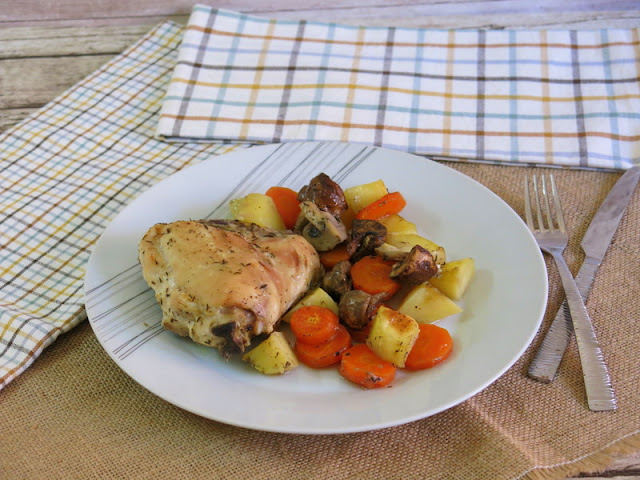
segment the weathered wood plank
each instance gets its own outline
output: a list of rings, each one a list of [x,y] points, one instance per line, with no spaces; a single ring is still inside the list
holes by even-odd
[[[159,16],[185,14],[189,12],[193,5],[193,0],[140,0],[133,2],[126,0],[105,0],[98,2],[83,0],[59,0],[55,2],[44,2],[38,0],[5,1],[0,18],[4,22],[14,21],[19,22],[47,19],[67,19]],[[583,11],[625,11],[638,9],[637,1],[633,0],[592,0],[587,3],[583,0],[538,0],[534,2],[527,0],[464,0],[452,1],[430,0],[413,1],[403,0],[368,0],[365,8],[384,7],[402,9],[410,8],[418,4],[430,10],[432,15],[444,15],[457,14],[463,11],[467,14],[486,14],[558,12]],[[294,8],[289,0],[220,0],[201,2],[223,8],[228,8],[246,12],[273,12],[329,10],[340,10],[363,6],[362,0],[301,0],[296,3]]]
[[[564,13],[558,12],[544,13],[489,15],[450,15],[408,16],[407,9],[397,12],[386,10],[370,16],[357,10],[347,11],[321,10],[301,12],[256,12],[256,14],[269,18],[290,19],[304,19],[313,18],[319,21],[337,22],[361,25],[392,25],[431,28],[535,28],[601,28],[604,23],[609,28],[635,28],[640,26],[640,10],[636,12],[594,12]],[[45,27],[92,28],[110,26],[142,26],[148,30],[158,23],[169,20],[185,24],[189,15],[168,15],[130,18],[113,18],[66,20],[43,20],[28,22],[29,27]],[[13,28],[22,24],[0,22],[0,30]]]
[[[98,28],[82,27],[47,28],[43,27],[0,28],[0,59],[19,58],[72,56],[104,54],[117,54],[135,42],[150,29],[150,25],[135,25],[133,26],[106,26]]]
[[[605,15],[608,19],[622,12],[636,11],[640,16],[640,7],[637,0],[594,0],[587,2],[583,0],[535,0],[464,0],[456,1],[422,0],[418,2],[403,0],[390,1],[384,0],[369,0],[365,5],[359,0],[309,0],[298,2],[293,9],[290,0],[222,0],[218,2],[204,2],[223,8],[229,8],[245,12],[272,16],[276,18],[311,18],[323,20],[348,20],[404,18],[409,19],[416,16],[435,18],[442,17],[440,23],[456,24],[456,17],[466,17],[466,21],[476,16],[492,15],[496,18],[515,15],[522,18],[519,24],[528,22],[527,17],[544,18],[543,25],[556,25],[553,18],[558,14],[576,13],[578,17]],[[53,25],[90,25],[95,23],[108,24],[152,23],[164,18],[184,17],[188,15],[193,5],[191,0],[139,0],[135,2],[124,0],[112,0],[97,2],[85,0],[59,0],[50,4],[37,0],[25,0],[18,2],[4,1],[0,13],[0,25],[8,26]],[[509,23],[500,21],[503,26]]]
[[[609,465],[606,469],[606,476],[604,473],[600,476],[584,475],[580,475],[567,480],[574,480],[574,478],[589,478],[593,480],[613,480],[617,479],[632,480],[640,480],[640,451],[625,455],[618,455],[614,457]]]
[[[4,22],[0,19],[0,31],[4,28],[19,28],[34,27],[57,28],[65,27],[74,28],[89,28],[109,26],[145,26],[149,28],[159,23],[169,20],[184,24],[190,15],[186,14],[119,17],[86,18],[76,19],[46,19],[32,20],[25,22]]]
[[[610,468],[620,471],[629,471],[633,470],[635,474],[640,475],[640,450],[631,454],[623,456],[619,456],[611,463]]]
[[[73,57],[10,59],[0,60],[0,104],[0,109],[20,109],[37,107],[43,105],[94,71],[113,57],[113,55],[86,55]]]
[[[17,124],[26,118],[30,115],[38,110],[38,108],[19,108],[15,109],[0,109],[0,133]]]
[[[407,7],[400,12],[383,7],[377,9],[374,15],[367,7],[336,11],[328,11],[324,10],[308,11],[303,15],[298,12],[278,12],[274,17],[285,19],[297,19],[312,18],[324,21],[369,25],[394,25],[411,27],[438,28],[522,29],[585,28],[601,28],[604,22],[608,28],[635,28],[640,26],[640,12],[579,12],[575,13],[547,12],[522,14],[482,15],[432,15],[421,7]]]

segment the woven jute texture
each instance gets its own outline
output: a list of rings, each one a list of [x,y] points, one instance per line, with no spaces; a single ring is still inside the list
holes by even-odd
[[[615,413],[591,413],[587,408],[577,350],[573,341],[554,383],[542,385],[527,378],[526,371],[535,349],[564,298],[554,264],[548,263],[550,279],[549,305],[541,330],[522,358],[496,382],[472,398],[438,415],[405,425],[365,433],[321,436],[276,434],[238,428],[211,421],[181,410],[146,391],[118,368],[101,348],[87,321],[65,334],[39,357],[32,367],[0,393],[0,479],[141,479],[160,478],[183,479],[457,479],[564,478],[578,472],[597,471],[608,463],[610,453],[640,448],[640,377],[637,347],[640,342],[638,315],[640,308],[640,188],[635,193],[593,286],[587,305],[595,323],[618,396],[619,408]],[[583,257],[578,244],[598,206],[620,175],[616,173],[559,170],[554,173],[563,198],[571,242],[565,255],[575,274]],[[524,175],[534,168],[450,163],[451,167],[473,177],[497,193],[519,213],[523,214],[522,185]]]

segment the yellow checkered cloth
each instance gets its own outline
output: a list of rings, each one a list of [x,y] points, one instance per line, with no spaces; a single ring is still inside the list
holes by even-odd
[[[383,27],[361,27],[310,21],[273,20],[197,5],[189,20],[158,125],[158,135],[173,141],[230,141],[270,142],[328,140],[361,143],[428,155],[500,162],[553,164],[586,168],[625,169],[640,161],[640,29],[564,30],[451,30]]]
[[[0,136],[0,272],[0,389],[28,367],[40,353],[60,335],[85,318],[83,295],[84,268],[92,247],[105,227],[128,202],[155,183],[185,166],[238,147],[220,144],[169,144],[154,138],[158,112],[176,61],[176,55],[183,29],[172,22],[157,27],[133,46],[21,124]]]

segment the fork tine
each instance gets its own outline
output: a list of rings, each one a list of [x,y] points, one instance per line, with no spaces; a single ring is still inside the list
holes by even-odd
[[[538,186],[537,177],[535,174],[533,177],[533,188],[535,200],[536,214],[538,222],[538,226],[539,230],[543,231],[547,230],[543,221],[542,214],[542,209],[540,203],[540,196]]]
[[[554,227],[553,217],[551,211],[548,192],[546,182],[543,174],[541,177],[541,183],[542,197],[543,203],[548,225],[550,229],[553,229]],[[557,203],[556,205],[556,211],[557,209]]]
[[[528,227],[533,230],[535,228],[532,215],[530,195],[529,184],[529,180],[528,175],[525,175],[524,182],[525,211],[525,216]]]
[[[562,208],[558,191],[556,187],[555,181],[553,176],[554,175],[550,174],[551,188],[556,212],[557,220],[558,225],[561,232],[566,233],[565,225]]]

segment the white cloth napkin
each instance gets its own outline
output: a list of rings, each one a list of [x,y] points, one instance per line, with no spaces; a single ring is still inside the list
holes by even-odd
[[[271,20],[198,5],[193,9],[179,52],[178,62],[162,107],[157,134],[168,141],[277,142],[311,140],[332,140],[370,144],[422,154],[482,160],[623,169],[640,162],[640,29],[570,30],[446,30],[350,26],[309,21]]]

